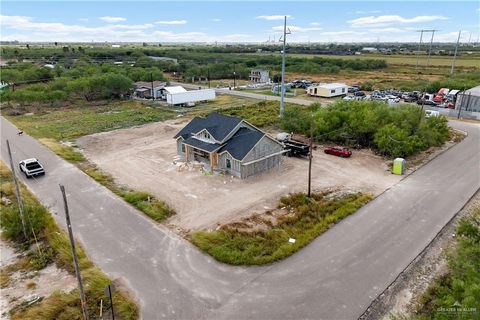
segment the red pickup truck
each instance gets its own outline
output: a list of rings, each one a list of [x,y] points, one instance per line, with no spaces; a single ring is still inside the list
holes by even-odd
[[[341,147],[335,146],[337,147],[325,147],[324,150],[325,153],[341,157],[349,157],[353,154],[352,153],[348,148]]]

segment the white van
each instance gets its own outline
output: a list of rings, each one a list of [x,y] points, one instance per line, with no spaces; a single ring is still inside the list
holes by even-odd
[[[430,110],[426,110],[425,113],[425,117],[428,118],[433,116],[436,117],[440,116],[440,115],[439,111]]]

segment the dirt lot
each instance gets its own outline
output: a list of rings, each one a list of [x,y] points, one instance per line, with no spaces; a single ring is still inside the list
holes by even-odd
[[[49,297],[56,289],[68,292],[74,289],[77,283],[75,277],[64,270],[57,268],[54,264],[50,264],[45,268],[39,271],[25,271],[23,270],[15,271],[8,276],[9,280],[1,289],[0,300],[1,320],[6,320],[10,318],[9,311],[13,308],[21,304],[28,304],[29,301],[35,301],[39,298]],[[0,266],[2,270],[19,262],[23,255],[18,252],[7,242],[0,238]]]
[[[135,189],[148,191],[165,201],[178,212],[167,222],[183,230],[204,228],[208,229],[253,213],[259,213],[276,206],[279,197],[290,192],[306,190],[308,161],[304,159],[286,158],[280,168],[253,178],[242,180],[228,176],[215,175],[211,176],[205,175],[198,171],[189,171],[177,172],[173,160],[176,154],[176,146],[173,137],[183,124],[173,121],[154,123],[135,128],[119,130],[82,137],[78,141],[85,155],[102,169],[115,177],[117,183],[125,185]],[[314,153],[312,186],[316,189],[328,187],[338,187],[342,189],[359,190],[378,194],[402,179],[387,172],[384,160],[367,151],[357,151],[350,159],[346,159],[325,155],[319,147]]]

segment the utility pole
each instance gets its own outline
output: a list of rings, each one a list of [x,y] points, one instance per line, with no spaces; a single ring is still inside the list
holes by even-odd
[[[417,70],[418,69],[419,61],[419,57],[421,45],[423,37],[424,30],[418,30],[420,31],[416,31],[422,33],[420,34],[420,38],[417,52],[416,67],[415,69]]]
[[[428,69],[429,65],[431,57],[431,53],[433,42],[435,32],[439,30],[429,30],[432,32],[431,39],[429,47],[429,49],[427,63],[427,67]]]
[[[308,181],[308,193],[307,195],[310,199],[311,195],[311,172],[312,168],[313,148],[313,132],[314,124],[313,111],[311,114],[310,133],[310,143],[309,158],[309,162]]]
[[[208,83],[208,88],[212,87],[210,85],[210,71],[208,67],[207,71]]]
[[[28,240],[26,229],[24,213],[24,209],[23,202],[21,197],[20,190],[16,176],[13,161],[9,140],[7,139],[6,141],[10,163],[13,178],[15,186],[17,202],[18,204],[20,218],[21,220],[23,233],[26,240]]]
[[[66,221],[72,253],[75,271],[76,275],[79,285],[80,296],[81,302],[81,306],[84,320],[89,320],[85,295],[82,280],[78,263],[78,259],[77,257],[71,224],[65,189],[63,185],[59,185],[63,198],[65,213]]]
[[[155,100],[154,90],[153,79],[153,75],[154,74],[150,73],[151,83],[151,90],[152,100]]]
[[[112,320],[115,320],[114,306],[113,304],[112,293],[112,289],[111,285],[108,285],[108,290],[110,302],[111,311],[112,315]]]
[[[233,88],[235,91],[236,85],[236,64],[234,64],[234,72],[233,70],[234,82]]]
[[[283,37],[282,41],[283,41],[282,60],[282,64],[281,85],[281,90],[280,111],[280,117],[283,117],[284,113],[284,105],[285,85],[285,69],[286,49],[286,35],[291,33],[289,30],[287,33],[287,24],[286,26],[287,20],[287,16],[284,16],[284,24]]]
[[[466,87],[464,86],[462,93],[462,97],[461,101],[463,105],[464,100]],[[461,118],[460,117],[461,111],[461,106],[459,103],[458,110],[457,119]],[[457,104],[458,102],[458,97],[456,102]]]
[[[450,69],[450,74],[453,74],[455,66],[455,63],[457,55],[459,43],[461,34],[461,30],[460,29],[458,36],[455,48],[454,55],[452,62],[451,71]]]

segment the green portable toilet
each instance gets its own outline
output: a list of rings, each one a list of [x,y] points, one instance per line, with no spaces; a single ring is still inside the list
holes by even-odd
[[[401,158],[396,158],[393,162],[393,168],[392,172],[393,174],[402,175],[404,174],[405,166],[405,159]]]
[[[2,83],[4,82],[0,83],[0,93],[7,92],[8,90],[9,85],[6,83]]]

